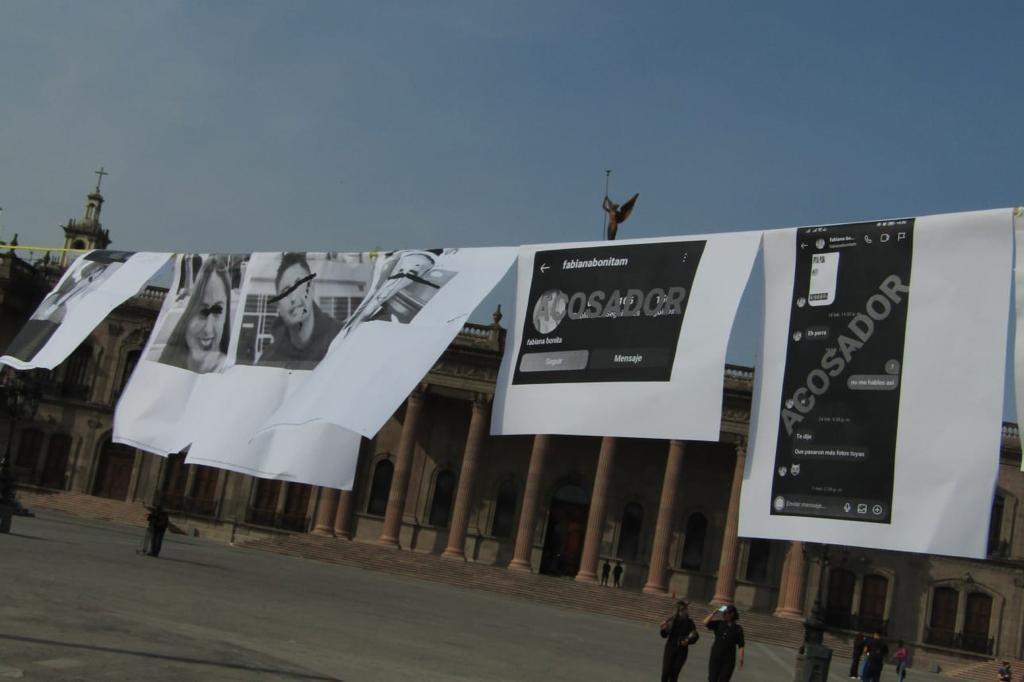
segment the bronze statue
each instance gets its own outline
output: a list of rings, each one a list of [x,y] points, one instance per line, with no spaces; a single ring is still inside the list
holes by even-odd
[[[620,206],[611,201],[608,195],[605,196],[603,203],[603,209],[608,215],[606,231],[606,238],[613,241],[616,237],[618,225],[626,220],[630,216],[639,195],[638,193],[633,195],[630,199]]]

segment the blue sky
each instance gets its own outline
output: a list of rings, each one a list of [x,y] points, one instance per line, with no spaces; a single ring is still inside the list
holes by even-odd
[[[1014,2],[499,2],[13,2],[0,3],[0,202],[5,238],[18,231],[22,243],[59,244],[59,222],[80,215],[97,166],[106,166],[104,223],[121,249],[209,251],[504,245],[599,238],[605,169],[612,169],[612,197],[642,194],[621,238],[854,221],[1024,204],[1020,171],[1024,148],[1024,59],[1017,34],[1024,23],[1024,3]],[[759,321],[760,287],[748,287],[730,349],[730,361],[751,364]],[[476,319],[486,319],[497,302],[512,303],[508,281],[483,306]]]

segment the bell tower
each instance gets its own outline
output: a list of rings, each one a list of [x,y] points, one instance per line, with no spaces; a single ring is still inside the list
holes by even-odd
[[[97,184],[93,192],[87,195],[87,200],[84,213],[81,219],[69,219],[66,225],[61,226],[65,234],[64,249],[106,249],[111,242],[108,231],[103,229],[100,220],[100,215],[104,199],[100,191],[100,187],[103,176],[109,174],[101,167],[96,173],[98,177]],[[68,252],[62,252],[60,258],[60,266],[65,267],[72,258]]]

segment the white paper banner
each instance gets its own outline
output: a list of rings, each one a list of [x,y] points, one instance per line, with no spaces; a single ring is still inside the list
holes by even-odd
[[[117,408],[114,440],[162,454],[189,448],[187,462],[208,464],[253,475],[341,488],[350,487],[362,432],[371,438],[449,345],[469,315],[512,264],[515,248],[385,252],[381,253],[263,253],[245,257],[189,257],[177,268],[182,294],[165,307],[143,359]],[[188,265],[197,275],[187,276]]]
[[[241,309],[240,287],[249,259],[249,255],[223,255],[189,254],[176,257],[174,278],[143,354],[121,396],[115,412],[113,440],[165,456],[185,449],[195,436],[195,424],[207,409],[216,409],[208,400],[209,388],[229,364],[231,341],[237,330]]]
[[[53,291],[48,294],[0,358],[0,362],[21,370],[39,368],[52,369],[65,360],[114,309],[136,294],[146,283],[172,256],[168,253],[136,253],[117,251],[91,251],[78,258],[69,266]]]
[[[1013,212],[1015,243],[1015,262],[1014,275],[1015,297],[1015,328],[1014,361],[1015,395],[1016,409],[1018,417],[1018,425],[1024,424],[1024,207],[1016,207]],[[1024,470],[1024,460],[1022,460],[1022,470]]]
[[[197,436],[189,449],[185,462],[212,466],[262,478],[270,478],[347,490],[352,489],[361,441],[359,434],[322,422],[315,422],[295,427],[282,427],[258,432],[287,395],[301,391],[311,372],[282,370],[276,368],[236,366],[226,372],[207,397],[209,403],[219,405],[219,409],[207,411],[197,419]]]
[[[739,536],[805,541],[967,557],[983,558],[999,459],[1012,240],[1011,213],[1009,209],[845,225],[780,230],[765,232],[765,319],[761,361],[757,368],[752,438],[742,490]]]
[[[760,242],[761,232],[739,232],[687,237],[524,246],[520,249],[516,312],[499,378],[490,431],[494,434],[569,434],[715,441],[719,439],[725,355],[732,324]]]
[[[267,422],[267,427],[292,426],[318,421],[331,423],[372,438],[394,413],[462,329],[468,317],[510,268],[518,252],[515,248],[450,249],[439,253],[404,250],[376,258],[372,285],[319,366],[300,391],[293,392]]]

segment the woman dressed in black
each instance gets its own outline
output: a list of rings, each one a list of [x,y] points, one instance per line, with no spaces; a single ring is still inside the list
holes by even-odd
[[[661,637],[666,639],[663,656],[661,682],[677,682],[681,670],[687,659],[689,646],[698,641],[699,637],[695,624],[688,614],[688,603],[684,600],[679,600],[676,613],[665,620],[660,627]]]
[[[744,663],[744,648],[745,644],[743,629],[738,623],[739,617],[737,609],[730,604],[708,614],[702,623],[710,630],[714,632],[714,639],[709,658],[709,682],[730,682],[736,663],[736,653],[738,649],[740,671]],[[716,614],[720,619],[715,619]]]

